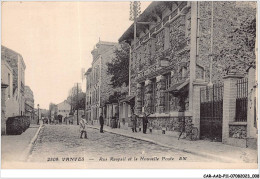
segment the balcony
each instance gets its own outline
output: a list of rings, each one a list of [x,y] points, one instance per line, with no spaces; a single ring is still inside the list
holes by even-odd
[[[143,37],[143,42],[147,42],[149,40],[150,36],[150,32],[146,33]]]
[[[175,9],[170,15],[170,19],[174,19],[178,14],[178,9]]]
[[[163,51],[159,54],[158,59],[160,67],[165,67],[170,65],[170,50],[168,49]]]
[[[188,2],[187,1],[183,1],[180,5],[179,3],[179,10],[182,11],[184,7],[188,5]]]
[[[150,31],[151,36],[155,31],[155,27],[153,27]]]
[[[163,18],[163,24],[164,26],[169,24],[168,21],[169,23],[170,17],[170,13],[169,15]]]
[[[157,24],[155,28],[156,33],[157,32],[163,27],[163,23],[161,22]]]
[[[138,48],[144,41],[144,43],[148,41],[151,37],[155,37],[157,33],[158,33],[165,27],[169,26],[169,24],[179,17],[181,14],[182,16],[184,12],[185,14],[190,7],[190,2],[186,1],[179,3],[179,7],[174,10],[168,15],[163,18],[162,21],[159,22],[144,35],[140,40],[136,42],[136,48]],[[188,44],[184,45],[185,46]],[[181,50],[181,47],[180,48]]]

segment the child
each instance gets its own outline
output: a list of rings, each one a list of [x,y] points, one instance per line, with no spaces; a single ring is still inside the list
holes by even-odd
[[[80,130],[81,134],[80,138],[82,138],[83,132],[85,137],[83,138],[87,139],[86,125],[86,123],[85,119],[81,118],[80,123]]]

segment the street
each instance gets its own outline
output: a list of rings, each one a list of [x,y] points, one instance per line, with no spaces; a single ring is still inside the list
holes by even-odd
[[[139,161],[142,157],[143,162],[144,161],[152,160],[157,157],[161,160],[176,162],[208,162],[213,161],[209,159],[183,152],[164,147],[148,142],[134,139],[120,135],[109,133],[110,132],[100,133],[97,129],[87,128],[88,139],[79,139],[79,126],[73,125],[45,125],[41,131],[37,140],[29,157],[29,162],[48,162],[46,161],[61,162],[65,157],[73,158],[77,158],[80,160],[83,156],[85,161],[98,161],[105,160],[110,161],[112,157],[119,160],[118,158],[124,159],[124,157],[137,157]]]

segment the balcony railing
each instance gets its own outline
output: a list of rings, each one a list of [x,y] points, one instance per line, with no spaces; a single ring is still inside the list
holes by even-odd
[[[178,15],[178,9],[175,9],[170,15],[170,19],[172,19],[176,16]]]
[[[163,25],[165,25],[170,19],[170,15],[169,15],[163,18]]]
[[[168,15],[161,20],[163,21],[161,21],[152,28],[151,27],[150,31],[145,34],[140,40],[136,42],[136,47],[139,47],[140,46],[142,42],[146,42],[150,37],[154,37],[155,34],[167,24],[167,22],[169,22],[177,16],[178,16],[180,10],[181,12],[185,7],[190,5],[190,3],[186,1],[179,3],[179,7],[174,10]],[[187,45],[187,42],[184,44],[182,45]],[[180,48],[181,50],[181,47]]]
[[[163,26],[162,22],[161,22],[157,24],[155,28],[156,31],[160,30]]]
[[[143,38],[143,42],[147,41],[150,37],[150,33],[149,32],[145,34]]]
[[[181,11],[186,5],[187,7],[188,2],[187,1],[183,1],[179,6],[179,10]]]
[[[156,26],[154,27],[150,30],[150,32],[152,35],[155,31]]]

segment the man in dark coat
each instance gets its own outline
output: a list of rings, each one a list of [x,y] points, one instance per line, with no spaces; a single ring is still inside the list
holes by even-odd
[[[135,115],[133,111],[132,114],[131,118],[132,126],[132,132],[137,132],[136,128],[137,124],[137,118],[136,113]]]
[[[148,117],[150,114],[147,115],[144,111],[142,119],[143,125],[143,133],[146,134],[147,127],[148,121]]]
[[[100,133],[103,133],[103,129],[104,121],[103,114],[101,113],[99,118],[100,126]]]

